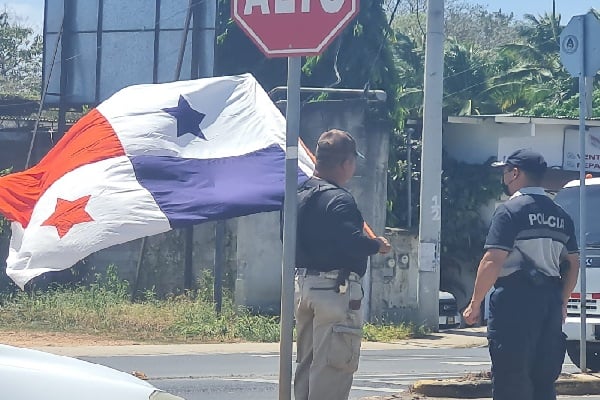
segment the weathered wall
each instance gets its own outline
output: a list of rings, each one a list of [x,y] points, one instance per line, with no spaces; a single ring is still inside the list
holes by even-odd
[[[348,183],[348,188],[355,197],[365,219],[377,234],[383,234],[385,226],[387,189],[387,169],[390,127],[382,120],[377,119],[376,104],[362,100],[345,100],[308,103],[302,108],[300,135],[307,147],[314,151],[318,138],[323,131],[334,128],[342,129],[351,133],[356,140],[358,149],[365,155],[365,159],[358,159],[355,177]],[[237,304],[272,313],[278,313],[280,305],[282,249],[279,233],[280,228],[279,212],[245,217],[238,219],[236,300]],[[369,299],[370,284],[367,279],[367,299]],[[377,263],[380,256],[375,256],[372,262]]]
[[[385,322],[414,321],[417,316],[418,267],[417,262],[418,238],[416,230],[411,231],[399,229],[387,228],[385,234],[392,246],[392,251],[384,256],[374,257],[371,266],[372,293],[371,298],[371,321]]]

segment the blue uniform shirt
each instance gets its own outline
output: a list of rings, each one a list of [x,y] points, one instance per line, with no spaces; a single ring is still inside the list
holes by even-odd
[[[526,187],[517,192],[508,200],[499,206],[494,213],[484,248],[489,249],[494,248],[506,250],[509,254],[503,266],[499,276],[504,277],[520,269],[523,262],[522,252],[535,262],[535,267],[547,276],[560,276],[560,263],[568,253],[578,253],[573,221],[565,211],[547,196],[542,188],[536,187]]]

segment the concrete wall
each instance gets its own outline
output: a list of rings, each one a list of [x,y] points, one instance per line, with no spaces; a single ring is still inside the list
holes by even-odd
[[[179,294],[183,292],[184,284],[184,247],[185,239],[183,230],[174,230],[166,233],[148,237],[138,273],[137,266],[141,248],[141,239],[118,245],[99,251],[87,257],[85,261],[88,270],[94,273],[104,273],[107,267],[112,264],[118,267],[120,277],[126,280],[133,286],[137,278],[138,290],[152,290],[161,297],[171,294]],[[216,222],[209,222],[204,224],[194,226],[194,241],[192,259],[192,276],[195,283],[201,278],[204,271],[212,271],[214,267],[215,247],[215,228]],[[235,242],[234,238],[236,224],[235,220],[226,221],[225,247],[226,255],[225,273],[230,273],[235,267]]]
[[[359,151],[365,155],[365,160],[358,159],[356,175],[348,184],[348,188],[355,197],[364,218],[377,234],[383,234],[385,226],[387,190],[387,167],[390,126],[377,119],[377,112],[372,109],[378,104],[359,100],[345,100],[308,103],[302,109],[300,134],[307,147],[314,151],[318,138],[323,131],[334,128],[346,130],[351,133],[356,140]],[[237,247],[237,260],[236,303],[255,309],[278,314],[280,307],[282,248],[280,236],[279,212],[238,218]],[[371,288],[367,278],[367,289]]]
[[[523,122],[524,118],[520,117],[502,117],[488,116],[486,117],[461,117],[453,119],[444,124],[443,141],[443,146],[450,156],[458,160],[475,164],[484,162],[491,157],[498,157],[502,159],[518,148],[529,147],[541,153],[545,158],[550,168],[563,168],[563,152],[565,141],[579,142],[577,136],[565,136],[565,131],[569,129],[578,129],[577,120],[565,120],[533,118],[530,123]],[[594,121],[593,125],[598,125],[598,121]]]
[[[393,251],[383,256],[372,257],[371,266],[371,280],[373,289],[371,293],[371,321],[384,323],[404,321],[414,321],[417,317],[418,261],[418,235],[416,230],[411,231],[399,229],[387,228],[385,234],[392,246]]]

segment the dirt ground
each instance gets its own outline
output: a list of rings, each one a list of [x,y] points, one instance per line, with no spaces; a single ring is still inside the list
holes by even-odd
[[[10,331],[0,330],[0,343],[20,347],[43,347],[47,346],[52,347],[94,346],[123,345],[140,344],[140,342],[125,340],[116,340],[97,336],[68,333],[46,332],[16,331]]]

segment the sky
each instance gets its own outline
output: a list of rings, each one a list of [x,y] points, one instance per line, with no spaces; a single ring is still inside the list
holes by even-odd
[[[552,0],[466,0],[472,3],[486,5],[490,11],[496,11],[499,9],[506,13],[513,12],[516,18],[521,18],[523,14],[529,14],[538,15],[546,12],[550,12],[552,7]],[[44,0],[0,0],[0,9],[6,7],[22,18],[22,21],[35,28],[41,32],[43,25],[43,14]],[[573,15],[586,14],[593,5],[600,10],[600,0],[556,0],[557,11],[562,17],[561,21],[564,25],[570,20]]]

